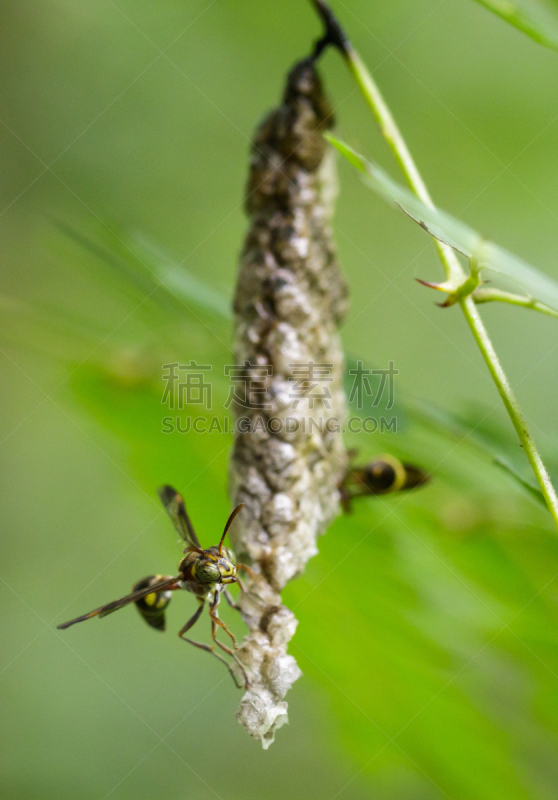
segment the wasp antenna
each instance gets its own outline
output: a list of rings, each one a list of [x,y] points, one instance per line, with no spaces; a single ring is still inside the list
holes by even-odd
[[[219,544],[219,555],[222,556],[222,550],[225,538],[228,531],[234,519],[244,506],[246,504],[239,504],[233,511],[229,517]]]

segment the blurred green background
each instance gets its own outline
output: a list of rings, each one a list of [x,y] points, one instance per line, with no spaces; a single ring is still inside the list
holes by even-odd
[[[231,323],[221,311],[234,289],[237,256],[246,227],[242,206],[249,140],[256,122],[279,98],[285,72],[319,34],[318,23],[305,0],[117,0],[2,3],[0,112],[1,370],[2,525],[2,793],[9,798],[196,798],[497,799],[554,798],[558,781],[558,542],[547,512],[491,461],[494,452],[530,476],[481,358],[457,309],[441,311],[414,278],[436,279],[442,274],[428,237],[369,193],[346,164],[340,164],[341,191],[335,225],[341,259],[352,290],[352,307],[342,333],[347,352],[381,368],[395,361],[399,435],[351,437],[363,456],[390,450],[432,470],[435,480],[419,494],[363,501],[321,539],[321,552],[284,596],[301,621],[292,649],[305,674],[289,694],[290,724],[265,753],[233,719],[239,696],[221,665],[179,642],[175,633],[192,612],[191,597],[174,598],[165,637],[147,629],[133,609],[62,633],[54,625],[125,593],[142,575],[173,572],[181,551],[155,497],[158,484],[172,481],[183,490],[203,543],[211,545],[230,508],[226,490],[229,435],[163,435],[161,363],[176,360],[213,364],[214,408],[221,419],[228,389],[221,368],[230,362]],[[558,58],[469,0],[338,1],[332,4],[385,92],[437,202],[488,236],[558,278],[557,109]],[[543,452],[556,467],[556,321],[505,307],[483,307],[483,314]],[[343,138],[399,176],[337,54],[324,58],[323,71]],[[174,292],[160,287],[145,263],[161,278],[173,271]],[[78,232],[83,242],[60,231],[61,225]],[[243,625],[224,613],[240,635]]]

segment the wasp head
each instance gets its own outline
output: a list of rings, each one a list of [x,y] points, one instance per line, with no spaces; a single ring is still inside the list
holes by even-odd
[[[220,541],[218,545],[204,550],[193,544],[186,548],[184,552],[188,554],[181,564],[180,571],[185,575],[189,573],[191,577],[183,580],[193,580],[203,584],[212,584],[216,583],[229,584],[237,581],[237,569],[235,553],[229,548],[224,546],[225,537],[233,520],[243,507],[241,503],[234,510],[229,517]]]
[[[236,559],[233,551],[223,546],[220,553],[219,547],[212,547],[200,554],[193,564],[193,572],[197,580],[202,583],[220,583],[227,584],[236,582],[237,578],[237,574]]]

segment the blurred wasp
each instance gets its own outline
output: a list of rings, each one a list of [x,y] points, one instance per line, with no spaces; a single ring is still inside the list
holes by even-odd
[[[411,489],[421,486],[428,482],[429,476],[421,469],[413,465],[401,462],[396,458],[390,455],[383,455],[377,457],[366,465],[349,467],[339,487],[342,507],[346,513],[350,513],[352,509],[352,500],[360,496],[382,495],[399,491]],[[357,452],[353,450],[349,452],[349,459],[353,459]]]
[[[238,608],[226,585],[237,582],[243,591],[244,589],[237,574],[241,568],[250,573],[251,569],[245,565],[236,563],[235,555],[231,549],[224,546],[224,539],[233,521],[244,505],[237,506],[230,515],[218,545],[202,549],[180,494],[170,486],[163,486],[157,492],[175,528],[187,546],[176,577],[156,575],[146,577],[133,586],[132,593],[79,617],[59,625],[58,629],[65,629],[77,623],[97,616],[103,617],[133,602],[144,619],[152,627],[161,631],[165,630],[165,612],[171,598],[171,591],[184,589],[194,594],[199,604],[197,610],[179,632],[180,637],[194,646],[211,653],[226,665],[236,685],[241,688],[231,665],[215,651],[215,645],[233,658],[244,678],[244,686],[248,689],[249,683],[245,668],[232,649],[216,639],[219,626],[230,637],[234,648],[236,644],[235,636],[217,614],[222,593],[232,607]],[[185,635],[199,619],[207,601],[209,605],[213,646],[189,639]]]

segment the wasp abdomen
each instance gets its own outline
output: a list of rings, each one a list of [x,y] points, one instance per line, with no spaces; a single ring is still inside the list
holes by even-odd
[[[157,630],[164,631],[166,626],[165,611],[170,602],[171,596],[171,592],[167,590],[152,592],[134,603],[143,618],[149,625]],[[151,585],[155,585],[163,581],[165,576],[155,575],[146,577],[135,584],[132,590],[134,592],[147,588]]]

